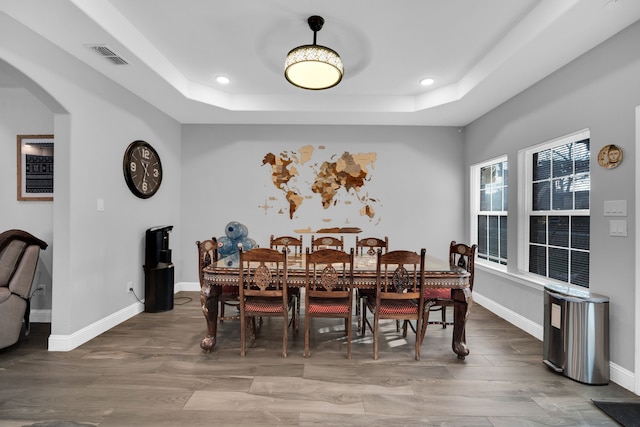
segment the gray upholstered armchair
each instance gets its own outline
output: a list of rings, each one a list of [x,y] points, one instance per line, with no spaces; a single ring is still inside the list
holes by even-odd
[[[22,230],[8,230],[0,234],[0,348],[7,347],[17,342],[21,333],[23,319],[25,323],[26,333],[29,333],[30,294],[33,280],[41,249],[46,249],[47,243]]]

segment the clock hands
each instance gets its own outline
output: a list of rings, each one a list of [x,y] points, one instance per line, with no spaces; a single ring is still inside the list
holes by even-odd
[[[143,178],[143,182],[147,181],[146,180],[146,176],[149,176],[148,169],[148,163],[141,161],[141,163],[143,167],[144,171]]]

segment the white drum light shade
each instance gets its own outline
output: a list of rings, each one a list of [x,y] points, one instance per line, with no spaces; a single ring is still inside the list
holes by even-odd
[[[285,76],[288,81],[296,86],[307,89],[314,90],[326,89],[335,86],[341,81],[343,74],[343,64],[338,54],[333,50],[324,46],[314,45],[304,45],[296,48],[290,51],[285,62]]]
[[[308,19],[309,26],[314,32],[314,43],[311,45],[305,45],[294,48],[288,54],[285,63],[285,78],[292,84],[298,87],[311,90],[318,90],[327,89],[336,86],[342,79],[344,70],[342,62],[338,53],[327,47],[316,44],[316,32],[320,30],[324,22],[323,18],[318,16],[313,16]]]

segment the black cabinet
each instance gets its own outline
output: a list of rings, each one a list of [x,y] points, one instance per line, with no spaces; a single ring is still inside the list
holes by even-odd
[[[147,230],[145,237],[145,265],[143,266],[145,274],[145,312],[158,312],[169,311],[173,309],[174,281],[174,266],[171,261],[171,249],[169,249],[169,233],[174,226],[159,226]]]

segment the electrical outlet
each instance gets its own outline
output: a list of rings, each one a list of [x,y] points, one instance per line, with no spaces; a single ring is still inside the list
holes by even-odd
[[[133,283],[134,282],[130,281],[126,283],[126,292],[129,293],[133,291]]]

